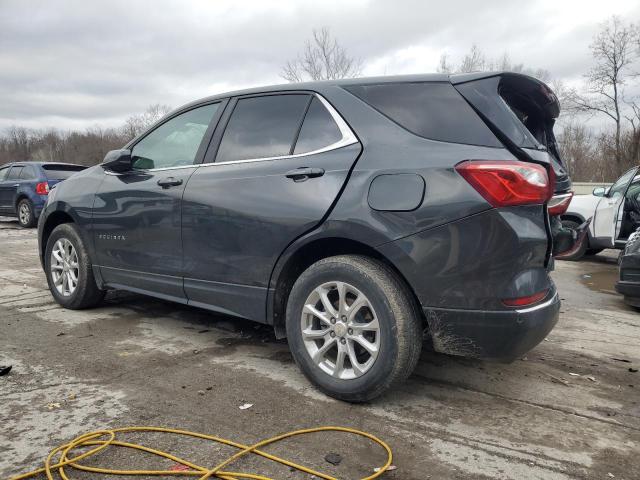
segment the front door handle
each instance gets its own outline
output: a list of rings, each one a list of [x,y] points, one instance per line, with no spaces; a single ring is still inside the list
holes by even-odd
[[[168,177],[158,180],[157,184],[163,188],[164,189],[174,186],[178,186],[182,184],[184,180],[180,179],[176,179],[175,177]]]
[[[321,168],[307,167],[301,167],[296,169],[288,171],[285,175],[288,178],[292,179],[297,182],[305,181],[310,178],[314,178],[324,176],[325,170]]]

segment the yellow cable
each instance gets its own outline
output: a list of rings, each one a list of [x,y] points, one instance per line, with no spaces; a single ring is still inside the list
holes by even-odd
[[[387,462],[371,475],[362,478],[361,480],[373,480],[383,474],[392,463],[392,451],[386,443],[369,433],[345,427],[327,426],[293,431],[266,439],[249,446],[218,437],[190,431],[157,427],[130,427],[99,430],[81,435],[71,441],[52,450],[46,458],[44,467],[12,478],[11,480],[22,480],[44,473],[49,480],[61,479],[70,480],[65,467],[83,471],[108,475],[194,476],[198,476],[200,480],[215,478],[225,480],[274,480],[262,475],[222,470],[246,454],[254,454],[325,480],[338,480],[332,476],[265,452],[258,449],[294,436],[320,432],[342,432],[362,436],[381,446],[387,453]],[[234,447],[240,450],[212,468],[209,468],[195,464],[172,454],[141,445],[117,440],[117,434],[131,432],[157,432],[195,437]],[[111,446],[134,449],[150,453],[188,467],[190,470],[119,470],[81,465],[79,461],[102,452]],[[70,452],[81,447],[94,447],[76,456],[69,456]],[[52,463],[56,454],[60,454],[57,463]],[[53,477],[56,472],[59,477]]]

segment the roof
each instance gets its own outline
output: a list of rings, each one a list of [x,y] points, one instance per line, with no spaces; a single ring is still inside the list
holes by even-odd
[[[491,71],[463,74],[456,74],[436,73],[403,75],[363,77],[345,79],[328,80],[268,85],[226,92],[202,98],[189,103],[178,108],[173,113],[196,105],[230,97],[261,93],[304,90],[315,91],[333,87],[404,82],[449,82],[456,84],[505,74],[533,78],[526,75],[503,71]]]

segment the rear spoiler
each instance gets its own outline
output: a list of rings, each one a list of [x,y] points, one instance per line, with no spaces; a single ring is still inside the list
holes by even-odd
[[[545,115],[548,120],[554,120],[559,116],[560,110],[560,104],[557,97],[550,87],[543,82],[531,76],[519,73],[504,71],[496,72],[482,72],[450,75],[450,80],[453,85],[460,85],[466,83],[489,78],[499,77],[500,81],[500,88],[517,90],[521,94],[526,96],[536,104]]]

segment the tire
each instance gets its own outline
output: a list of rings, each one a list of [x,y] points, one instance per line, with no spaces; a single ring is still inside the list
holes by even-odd
[[[36,219],[33,204],[28,198],[24,198],[20,200],[17,206],[17,212],[16,210],[18,221],[20,226],[24,228],[32,228],[36,226]]]
[[[588,239],[585,240],[581,246],[579,250],[577,250],[573,255],[564,256],[557,260],[577,261],[584,257],[587,251],[588,247]],[[581,224],[572,220],[562,220],[562,226],[569,229],[576,230]]]
[[[590,248],[586,250],[585,255],[587,255],[591,256],[596,255],[600,253],[605,249],[603,248]]]
[[[98,288],[92,269],[92,264],[86,247],[80,235],[77,227],[70,222],[56,227],[51,234],[47,242],[44,259],[44,266],[48,284],[52,295],[58,304],[69,309],[83,309],[95,306],[101,302],[106,292]],[[75,288],[72,288],[73,284],[68,275],[76,279]]]
[[[374,399],[393,386],[407,379],[416,366],[422,347],[422,324],[417,305],[407,287],[390,268],[380,262],[364,256],[346,255],[326,258],[310,266],[296,281],[288,298],[286,316],[287,337],[293,357],[305,376],[325,394],[349,402],[364,402]],[[342,310],[336,315],[337,321],[331,324],[332,311],[326,308],[319,292],[327,292],[325,298],[334,309],[339,306],[339,285],[343,285],[342,295],[346,300],[346,306],[359,305],[355,311]],[[344,368],[335,373],[341,348],[343,352]],[[363,346],[378,344],[375,356]],[[334,342],[324,355],[317,353],[324,349],[326,342]],[[314,305],[320,316],[311,313],[305,305]],[[374,332],[366,328],[375,324],[377,319],[378,330]],[[310,339],[309,332],[317,337],[322,334],[322,338]],[[311,359],[313,354],[319,355],[320,361]],[[354,321],[342,322],[348,316]],[[306,336],[303,340],[303,328]]]

